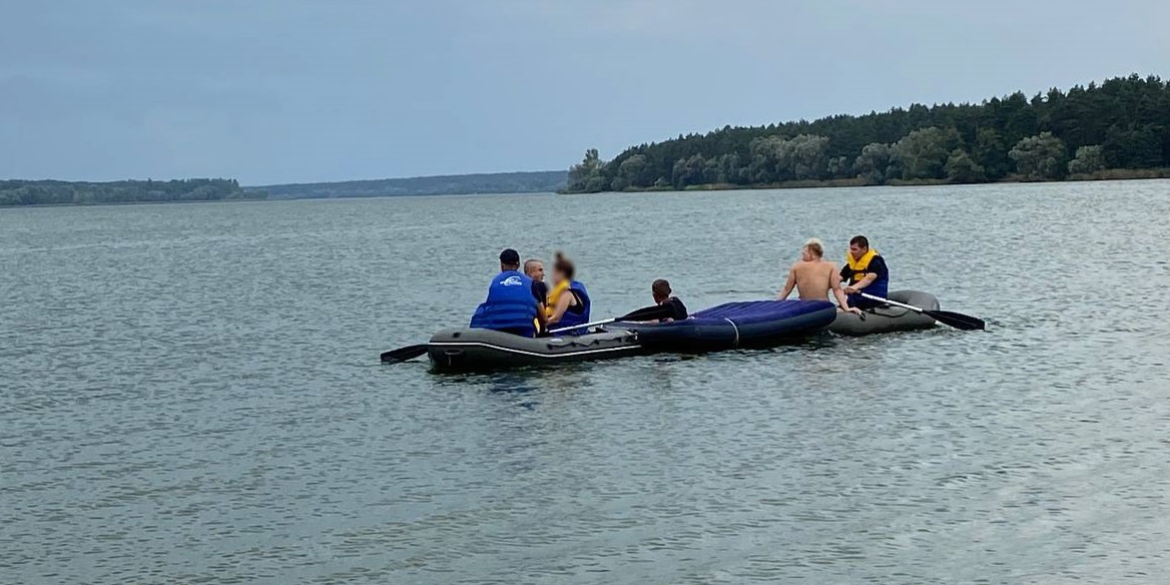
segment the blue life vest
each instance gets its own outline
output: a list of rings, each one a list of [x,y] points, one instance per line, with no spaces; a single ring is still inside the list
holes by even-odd
[[[555,329],[569,327],[586,324],[590,321],[591,305],[591,301],[585,285],[578,281],[574,280],[570,282],[568,290],[576,294],[581,304],[576,307],[570,307],[562,316],[559,322],[550,327]],[[574,335],[580,335],[586,333],[586,329],[578,329],[573,331],[565,332],[565,334]]]
[[[508,330],[523,332],[530,337],[535,336],[536,330],[534,322],[537,316],[537,301],[532,292],[532,280],[518,271],[505,271],[494,278],[489,288],[487,299],[477,309],[471,320],[470,327],[495,330]]]

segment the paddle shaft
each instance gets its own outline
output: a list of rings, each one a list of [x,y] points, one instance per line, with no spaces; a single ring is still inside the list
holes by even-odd
[[[863,297],[876,302],[880,302],[914,311],[927,316],[943,324],[962,330],[985,330],[986,324],[982,319],[949,311],[929,310],[871,295],[862,292],[858,293]]]
[[[901,303],[887,299],[867,294],[867,293],[862,292],[857,293],[864,298],[878,302],[882,302],[890,305],[915,311],[921,314],[927,312],[925,309]]]
[[[550,330],[547,333],[554,334],[559,333],[603,325],[619,321],[645,321],[656,320],[668,316],[673,312],[670,307],[663,305],[653,305],[636,310],[622,316],[568,327],[563,327]]]
[[[547,331],[547,333],[552,334],[561,333],[574,330],[593,327],[607,324],[615,322],[620,319],[616,318],[609,318],[601,321],[591,322],[579,325],[552,329]]]

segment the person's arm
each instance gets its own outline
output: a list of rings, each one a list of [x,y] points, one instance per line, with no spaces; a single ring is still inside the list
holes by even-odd
[[[537,281],[533,281],[532,293],[537,303],[537,320],[539,324],[539,328],[542,332],[547,329],[548,321],[546,313],[546,286],[541,282]]]
[[[870,272],[860,281],[852,285],[848,286],[845,290],[846,293],[851,294],[857,293],[871,284],[877,279],[877,273]]]
[[[834,269],[830,281],[830,290],[837,301],[839,310],[857,314],[861,314],[861,310],[849,306],[847,297],[842,289],[842,284],[841,275]]]
[[[573,295],[565,293],[560,295],[557,304],[554,308],[553,313],[548,319],[546,325],[550,326],[554,325],[560,321],[565,313],[574,301]]]
[[[860,281],[846,289],[846,292],[850,294],[856,293],[864,289],[873,283],[881,275],[888,274],[888,269],[883,259],[879,256],[871,260],[869,269],[867,275]]]
[[[785,300],[792,292],[796,283],[795,268],[790,268],[788,275],[787,280],[782,290],[777,296],[777,300]]]

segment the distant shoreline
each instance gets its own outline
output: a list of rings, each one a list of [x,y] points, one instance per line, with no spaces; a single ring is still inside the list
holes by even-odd
[[[182,200],[138,201],[94,202],[59,203],[41,203],[0,205],[0,211],[7,209],[63,208],[68,207],[108,207],[140,205],[197,204],[250,202],[272,201],[264,197],[238,197],[231,198],[204,200]]]
[[[587,195],[601,193],[703,192],[708,191],[771,190],[842,188],[877,187],[904,187],[993,184],[1037,184],[1170,179],[1170,169],[1115,169],[1095,172],[1091,174],[1075,175],[1060,180],[1031,180],[1018,175],[1012,175],[999,180],[974,183],[959,183],[944,179],[892,180],[883,184],[872,183],[863,178],[792,181],[777,183],[751,184],[744,185],[725,183],[690,185],[683,189],[678,189],[672,186],[637,188],[629,188],[618,191],[578,191],[558,190],[557,195]]]

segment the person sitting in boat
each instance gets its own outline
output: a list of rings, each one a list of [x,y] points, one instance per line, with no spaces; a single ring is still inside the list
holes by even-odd
[[[546,307],[546,326],[550,329],[571,327],[589,322],[591,301],[585,286],[575,279],[575,265],[559,250],[555,255],[553,266],[553,285],[547,296]],[[573,331],[568,333],[577,334],[581,331]]]
[[[685,306],[680,299],[672,294],[672,290],[668,281],[664,279],[657,279],[652,284],[652,294],[655,304],[662,306],[668,306],[671,310],[671,314],[659,320],[659,322],[664,322],[679,321],[687,319],[689,315]]]
[[[477,309],[471,320],[470,327],[495,330],[533,338],[546,321],[544,313],[540,311],[540,299],[536,296],[541,293],[532,279],[520,272],[520,258],[517,251],[509,248],[504,250],[499,256],[501,273],[494,277],[489,287],[487,299]]]
[[[844,290],[848,297],[849,306],[864,309],[880,307],[884,303],[864,298],[861,293],[885,299],[888,295],[889,271],[884,259],[875,249],[871,249],[867,237],[859,235],[851,239],[849,250],[846,256],[846,264],[840,272],[841,278],[849,283]]]
[[[538,313],[547,315],[546,302],[549,289],[547,285],[544,281],[545,275],[545,270],[543,262],[537,259],[527,259],[524,263],[524,274],[533,280],[533,293],[538,300]],[[543,330],[538,321],[537,326],[538,336]]]
[[[850,307],[846,296],[841,287],[841,277],[838,273],[836,264],[823,259],[824,248],[820,240],[814,238],[807,241],[801,249],[801,259],[790,267],[786,283],[777,297],[778,300],[786,300],[795,288],[801,300],[826,300],[831,292],[838,302],[838,309],[860,314],[860,309]]]

